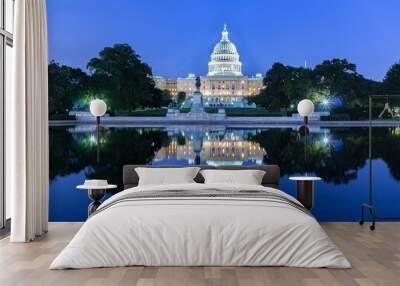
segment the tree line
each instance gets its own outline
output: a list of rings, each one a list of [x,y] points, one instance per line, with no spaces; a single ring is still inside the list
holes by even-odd
[[[308,98],[318,105],[321,110],[325,108],[337,113],[347,113],[355,115],[358,119],[364,113],[368,107],[368,95],[375,94],[400,94],[400,63],[397,63],[390,67],[382,82],[368,79],[357,72],[356,65],[347,61],[346,59],[333,59],[324,61],[313,68],[294,67],[280,63],[273,64],[272,68],[267,71],[263,80],[265,87],[257,96],[250,98],[250,101],[256,103],[257,106],[266,108],[272,111],[295,110],[298,102],[304,98]]]
[[[91,100],[95,98],[103,99],[107,104],[109,113],[120,114],[128,114],[136,109],[165,107],[172,101],[170,92],[157,89],[152,78],[152,70],[128,44],[116,44],[100,51],[98,57],[90,59],[87,65],[87,71],[59,64],[53,61],[49,65],[49,111],[50,119],[65,116],[72,110],[87,110]],[[297,104],[301,99],[308,98],[315,102],[321,110],[326,108],[335,113],[351,114],[356,119],[365,116],[368,105],[368,94],[400,94],[400,63],[394,64],[388,71],[382,82],[368,79],[359,73],[355,64],[349,62],[345,59],[326,60],[312,68],[295,67],[276,62],[265,74],[264,81],[265,88],[256,96],[249,98],[249,102],[254,102],[258,107],[265,108],[271,111],[295,111]],[[179,106],[185,98],[185,94],[180,94],[177,101]]]
[[[156,88],[152,76],[152,71],[150,66],[142,61],[139,55],[128,44],[116,44],[112,47],[107,47],[100,51],[99,56],[90,60],[87,64],[88,73],[80,69],[67,66],[51,61],[48,68],[49,78],[49,114],[52,118],[65,116],[73,109],[78,110],[87,109],[90,101],[95,98],[103,99],[107,104],[108,108],[108,112],[121,114],[130,112],[138,108],[155,107],[160,107],[168,105],[171,101],[171,96],[168,91],[163,91]]]

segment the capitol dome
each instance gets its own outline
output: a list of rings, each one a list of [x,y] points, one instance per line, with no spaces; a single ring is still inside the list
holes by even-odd
[[[229,34],[227,30],[226,25],[224,25],[224,29],[222,32],[222,36],[220,41],[215,46],[211,55],[211,60],[208,65],[208,76],[243,76],[241,71],[242,65],[239,59],[239,55],[237,51],[236,46],[229,40],[228,35]]]

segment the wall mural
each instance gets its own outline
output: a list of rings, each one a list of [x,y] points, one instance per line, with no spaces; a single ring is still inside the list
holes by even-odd
[[[126,164],[173,165],[245,165],[278,164],[281,170],[281,188],[288,193],[294,194],[295,186],[287,177],[306,173],[321,177],[316,194],[321,206],[328,201],[343,205],[343,213],[329,214],[318,208],[312,210],[319,220],[358,220],[359,206],[367,196],[368,125],[368,95],[400,94],[400,62],[391,57],[396,51],[389,52],[397,45],[375,47],[365,42],[362,50],[341,40],[360,35],[351,25],[332,25],[342,14],[332,15],[337,9],[328,9],[329,13],[319,25],[311,24],[324,38],[311,40],[276,25],[267,29],[236,17],[238,6],[212,2],[212,10],[218,6],[223,6],[217,16],[210,13],[210,7],[205,3],[194,9],[171,8],[175,4],[158,3],[157,8],[144,2],[140,3],[127,2],[115,4],[105,1],[97,1],[95,8],[67,1],[62,4],[49,2],[49,107],[50,129],[50,219],[55,220],[85,220],[85,212],[70,213],[64,209],[68,197],[83,208],[88,200],[83,192],[75,191],[75,187],[86,179],[107,179],[110,183],[119,185],[115,191],[122,191],[122,167]],[[373,146],[374,182],[380,193],[379,199],[387,212],[392,210],[389,202],[400,198],[398,190],[400,175],[400,128],[400,98],[383,98],[374,102],[372,113],[375,120]],[[297,105],[303,99],[311,100],[315,108],[309,119],[309,136],[300,136],[299,130],[304,118],[298,114]],[[97,137],[95,119],[89,108],[94,99],[100,99],[106,104],[105,113],[101,118]],[[98,23],[104,23],[103,11],[115,9],[120,13],[100,29]],[[325,44],[328,33],[336,39],[335,48],[338,56],[332,55],[332,43]],[[313,41],[318,41],[320,45],[313,55],[307,54]],[[268,21],[279,22],[281,18],[266,11]],[[76,41],[76,35],[81,34],[83,28],[86,36],[84,41]],[[169,10],[167,14],[155,16],[159,8]],[[292,25],[299,25],[312,20],[306,17]],[[313,10],[328,3],[313,4]],[[203,22],[192,21],[202,14]],[[70,18],[68,29],[60,30]],[[228,23],[221,22],[221,12]],[[375,49],[380,49],[379,57],[371,56],[377,53]],[[360,13],[352,13],[352,17],[358,17]],[[380,69],[370,68],[374,63]],[[206,20],[213,24],[203,25]],[[334,21],[325,21],[333,16]],[[371,37],[371,29],[366,28]]]

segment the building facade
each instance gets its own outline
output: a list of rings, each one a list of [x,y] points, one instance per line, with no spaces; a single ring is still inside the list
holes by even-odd
[[[222,34],[221,39],[215,46],[212,52],[208,66],[208,71],[207,75],[201,77],[201,91],[203,98],[205,107],[248,107],[247,98],[258,94],[264,88],[262,74],[257,74],[253,77],[249,77],[242,74],[242,64],[240,61],[240,57],[235,45],[229,39],[229,34],[225,24]],[[185,92],[188,98],[185,103],[186,107],[190,107],[191,101],[190,97],[196,89],[195,85],[196,79],[194,74],[190,74],[184,78],[177,78],[174,85],[167,86],[168,81],[173,82],[173,80],[158,76],[154,78],[157,87],[164,90],[169,90],[174,96],[179,92]],[[173,93],[173,86],[177,87]]]
[[[155,87],[162,90],[168,90],[172,96],[176,96],[178,92],[177,89],[177,81],[172,79],[167,79],[161,76],[154,76],[153,79],[155,83]]]

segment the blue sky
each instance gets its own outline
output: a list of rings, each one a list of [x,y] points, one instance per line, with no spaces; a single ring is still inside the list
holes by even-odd
[[[223,24],[227,24],[231,39],[236,45],[240,54],[244,73],[250,75],[260,72],[264,73],[276,61],[295,66],[302,66],[306,59],[309,66],[313,66],[325,59],[330,59],[335,57],[346,58],[357,65],[358,71],[368,78],[381,80],[390,66],[400,60],[400,24],[398,16],[400,9],[400,0],[279,0],[270,1],[264,0],[232,1],[146,0],[47,0],[49,39],[49,59],[71,66],[84,68],[91,57],[95,57],[102,48],[117,43],[128,43],[152,68],[154,74],[170,77],[185,76],[189,73],[206,74],[210,54],[214,45],[219,40]]]

